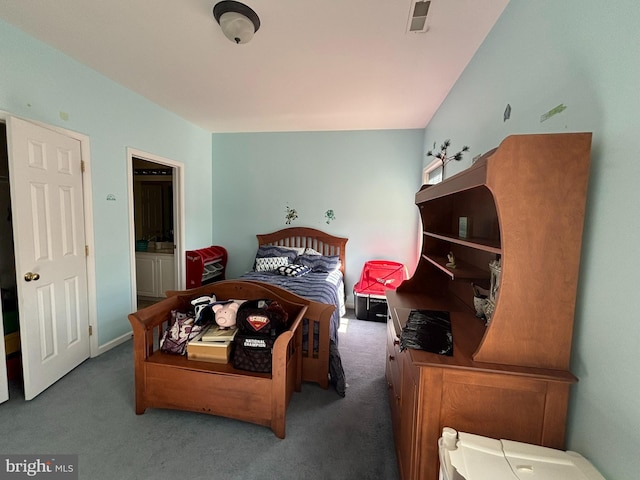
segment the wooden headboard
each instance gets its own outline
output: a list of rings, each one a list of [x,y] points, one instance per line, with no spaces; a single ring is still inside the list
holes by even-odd
[[[346,244],[348,239],[331,235],[316,229],[303,227],[292,227],[266,234],[260,234],[256,235],[259,246],[266,245],[272,245],[290,247],[300,247],[311,248],[325,255],[338,255],[341,262],[341,270],[344,278],[345,273],[346,259]]]

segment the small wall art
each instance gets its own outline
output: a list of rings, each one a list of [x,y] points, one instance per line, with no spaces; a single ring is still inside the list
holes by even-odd
[[[336,219],[335,216],[334,211],[331,209],[330,209],[325,212],[325,219],[327,224],[330,224],[330,222]]]
[[[298,214],[296,209],[292,208],[290,208],[287,204],[286,209],[285,222],[288,226],[292,221],[298,218]]]

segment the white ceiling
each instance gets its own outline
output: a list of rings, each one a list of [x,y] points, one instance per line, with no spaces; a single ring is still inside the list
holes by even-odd
[[[428,15],[429,30],[425,33],[406,33],[411,3],[407,0],[244,0],[260,16],[261,26],[249,44],[237,45],[226,39],[212,15],[214,0],[0,0],[0,18],[58,49],[124,86],[209,131],[220,132],[294,131],[424,128],[435,112],[506,6],[509,0],[433,0]]]

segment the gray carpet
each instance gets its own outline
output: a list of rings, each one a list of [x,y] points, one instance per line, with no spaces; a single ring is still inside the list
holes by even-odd
[[[346,331],[339,334],[339,345],[348,385],[345,398],[340,398],[333,389],[324,390],[312,383],[303,383],[302,392],[294,394],[287,412],[286,439],[280,440],[268,428],[204,414],[154,409],[148,409],[144,415],[136,416],[134,410],[132,343],[128,342],[96,358],[87,361],[33,400],[26,403],[18,386],[12,384],[9,402],[0,405],[0,423],[2,430],[0,454],[79,454],[79,478],[89,480],[168,479],[324,479],[398,479],[398,475],[384,374],[385,356],[385,324],[356,320],[349,310]]]

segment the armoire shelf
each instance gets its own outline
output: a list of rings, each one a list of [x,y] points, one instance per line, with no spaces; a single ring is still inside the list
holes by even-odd
[[[462,238],[446,234],[442,234],[424,231],[423,234],[431,237],[452,243],[469,247],[497,254],[501,254],[501,248],[497,240],[477,238]]]
[[[569,369],[591,146],[591,133],[512,135],[464,171],[436,185],[424,186],[415,196],[422,223],[422,251],[413,276],[387,295],[389,313],[386,374],[401,478],[437,480],[438,459],[437,440],[444,426],[481,435],[563,448],[570,385],[577,381]],[[450,315],[454,348],[452,356],[444,356],[422,350],[399,349],[399,339],[412,309],[447,310]],[[476,314],[473,303],[473,283],[488,288],[491,278],[489,264],[498,259],[501,265],[495,308],[488,326]],[[459,217],[466,217],[471,228],[467,239],[458,235]],[[455,256],[456,268],[447,267],[449,252]]]
[[[470,264],[458,260],[455,268],[447,267],[448,259],[445,257],[435,257],[422,254],[422,258],[428,261],[441,270],[452,279],[458,279],[479,280],[486,279],[486,272]]]

